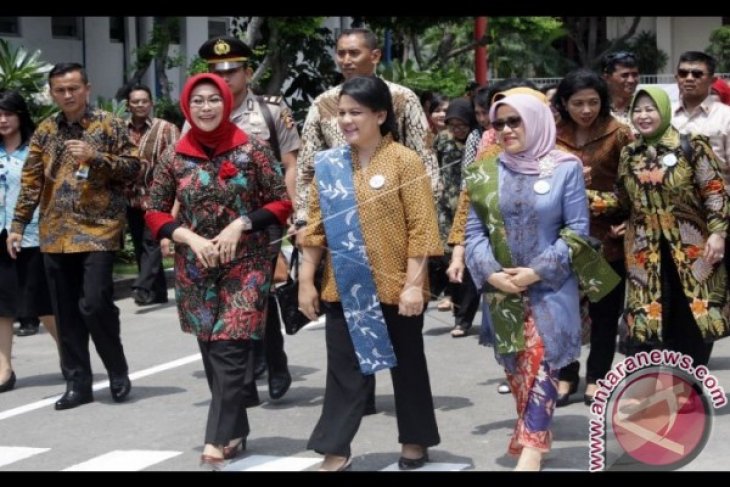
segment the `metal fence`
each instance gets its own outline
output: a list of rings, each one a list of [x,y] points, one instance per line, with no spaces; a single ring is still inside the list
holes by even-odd
[[[676,82],[674,74],[653,74],[649,75],[640,75],[640,84],[670,84]],[[550,85],[557,84],[563,79],[559,77],[555,77],[551,78],[527,78],[539,87]],[[715,76],[724,79],[730,80],[730,73],[716,73]],[[488,81],[494,83],[503,80],[503,78],[493,78]]]

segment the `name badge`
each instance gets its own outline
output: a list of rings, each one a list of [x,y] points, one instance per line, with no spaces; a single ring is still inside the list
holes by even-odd
[[[550,183],[546,180],[539,180],[534,184],[533,188],[535,192],[536,193],[542,195],[548,193],[550,189]]]
[[[676,156],[671,153],[666,155],[662,158],[662,163],[663,165],[668,167],[672,167],[676,165],[678,161]]]
[[[385,179],[383,175],[378,174],[373,176],[369,179],[369,184],[371,188],[375,189],[379,189],[383,187],[385,182]]]

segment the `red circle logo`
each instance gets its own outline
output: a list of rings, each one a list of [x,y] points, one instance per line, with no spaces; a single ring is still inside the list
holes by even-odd
[[[644,465],[665,469],[677,468],[687,463],[697,456],[707,442],[711,423],[711,413],[701,388],[676,370],[656,369],[649,369],[633,378],[617,393],[610,409],[610,423],[617,441],[628,456]]]

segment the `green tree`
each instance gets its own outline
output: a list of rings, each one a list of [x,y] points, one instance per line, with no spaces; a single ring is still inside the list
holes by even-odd
[[[726,25],[714,30],[710,36],[710,45],[706,48],[706,52],[714,57],[717,62],[716,72],[730,72],[730,26]]]
[[[0,89],[15,90],[21,94],[28,104],[32,119],[37,122],[55,113],[57,109],[50,96],[48,89],[47,76],[53,65],[41,60],[41,51],[37,50],[31,53],[22,47],[15,49],[4,39],[0,39]]]
[[[668,61],[668,55],[657,46],[656,34],[648,31],[642,31],[627,42],[627,49],[635,54],[640,73],[659,73],[666,65]]]
[[[297,121],[301,126],[313,98],[339,82],[340,77],[332,56],[328,54],[335,44],[332,32],[322,25],[325,17],[236,17],[232,24],[232,34],[241,39],[254,50],[256,67],[251,83],[254,90],[262,94],[283,94],[291,108]]]

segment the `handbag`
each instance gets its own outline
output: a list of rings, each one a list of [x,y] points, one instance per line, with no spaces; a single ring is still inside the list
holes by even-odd
[[[304,315],[299,309],[298,304],[298,260],[299,252],[296,246],[292,253],[289,269],[288,277],[285,283],[274,287],[273,292],[280,321],[284,324],[285,330],[287,335],[293,335],[310,322],[311,320]]]

